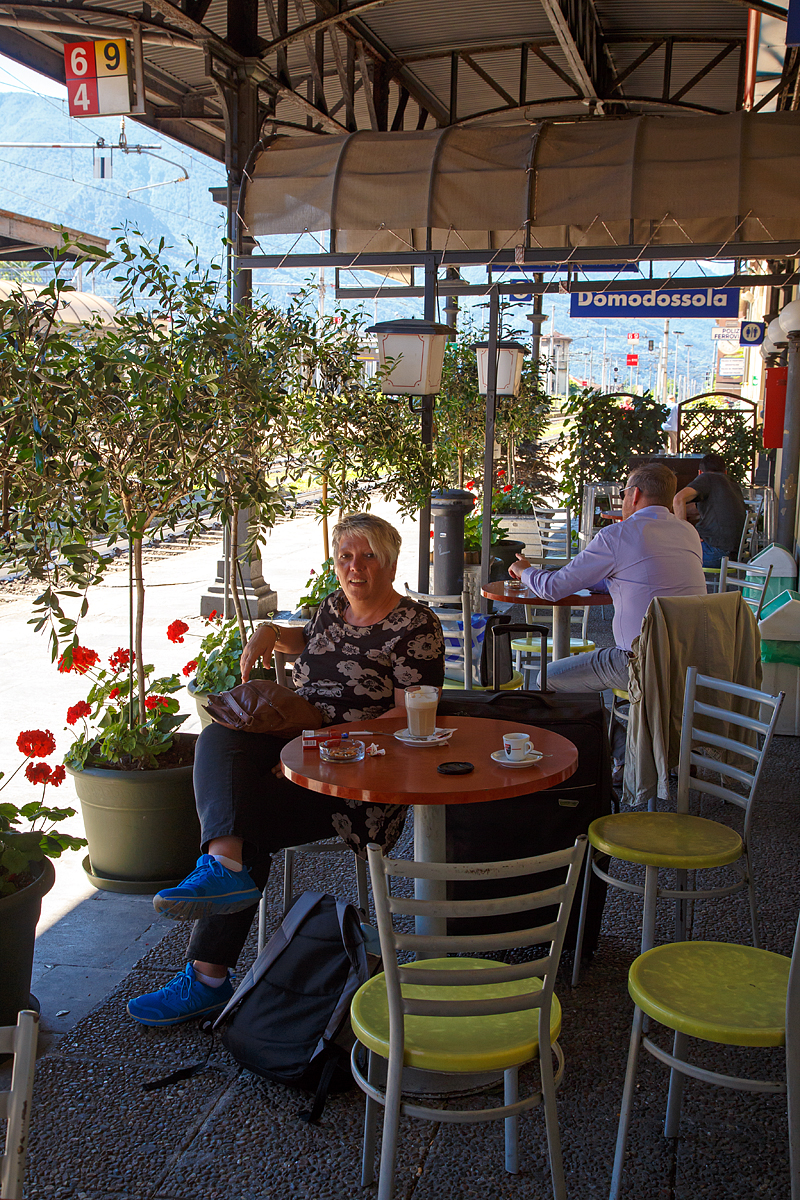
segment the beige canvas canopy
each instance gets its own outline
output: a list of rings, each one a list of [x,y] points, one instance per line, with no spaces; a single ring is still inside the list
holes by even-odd
[[[346,136],[277,137],[257,161],[247,192],[243,219],[254,236],[330,230],[335,251],[392,252],[427,249],[442,250],[492,250],[523,244],[544,249],[685,244],[727,241],[764,242],[800,239],[800,112],[736,113],[721,116],[653,115],[491,127],[453,126],[430,132],[356,132]]]

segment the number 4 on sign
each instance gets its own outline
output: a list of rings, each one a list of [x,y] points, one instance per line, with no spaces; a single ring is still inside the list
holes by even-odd
[[[68,79],[67,84],[70,115],[86,116],[98,114],[98,102],[97,81],[94,77],[86,79]]]

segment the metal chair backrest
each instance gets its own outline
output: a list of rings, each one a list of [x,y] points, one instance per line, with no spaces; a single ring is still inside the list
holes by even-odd
[[[772,739],[785,694],[769,695],[752,688],[700,674],[695,666],[687,669],[678,771],[677,812],[688,812],[688,794],[691,789],[734,804],[744,810],[744,841],[748,840],[753,800],[760,780],[764,759]],[[728,733],[713,732],[698,726],[697,717],[723,723]],[[699,775],[690,777],[691,766],[699,769],[709,768],[726,781],[716,783]],[[737,764],[698,751],[700,746],[737,755]],[[714,704],[697,698],[698,687],[714,693]],[[739,791],[728,783],[739,784]],[[734,708],[735,700],[742,702]]]
[[[759,620],[765,601],[766,590],[773,570],[772,564],[767,569],[747,563],[726,558],[721,559],[719,589],[720,594],[729,590],[740,590],[745,601],[754,613],[756,620]]]
[[[38,1014],[29,1010],[19,1011],[16,1026],[0,1026],[0,1055],[13,1054],[14,1060],[10,1090],[0,1092],[0,1119],[7,1120],[4,1153],[0,1161],[0,1196],[9,1198],[22,1197],[31,1109],[39,1020]]]
[[[622,499],[622,486],[617,482],[594,482],[584,484],[579,536],[580,549],[584,549],[599,530],[595,528],[595,511],[597,499],[602,496],[607,497],[610,511],[621,511]]]
[[[550,509],[536,507],[533,511],[539,526],[541,541],[541,562],[548,565],[568,562],[572,556],[571,525],[571,513],[568,507]]]
[[[456,1017],[509,1013],[538,1008],[540,1045],[549,1043],[549,1011],[565,933],[587,843],[586,835],[579,835],[573,846],[557,852],[518,860],[472,864],[424,863],[385,858],[379,846],[369,844],[368,855],[388,997],[391,1040],[403,1039],[403,1016],[410,1015]],[[480,900],[430,900],[390,895],[389,880],[395,878],[435,881],[508,879],[537,874],[562,868],[566,873],[563,884],[526,894]],[[406,932],[407,918],[425,916],[444,918],[488,916],[530,911],[558,904],[557,920],[522,930],[467,935],[449,934],[421,934]],[[415,953],[427,958],[467,953],[471,955],[550,943],[548,955],[530,962],[508,965],[498,962],[495,968],[468,967],[444,971],[415,966],[412,970],[397,963],[397,954]],[[526,980],[542,980],[541,986],[490,999],[417,999],[402,995],[402,985],[463,986],[515,983]],[[402,918],[403,930],[395,928],[394,917]]]
[[[406,582],[405,589],[407,597],[431,607],[438,617],[446,640],[452,653],[452,643],[458,643],[465,690],[472,690],[474,662],[473,653],[471,597],[467,590],[455,595],[427,594],[413,591]]]
[[[753,556],[756,550],[758,513],[753,508],[747,507],[739,545],[737,557],[740,562],[749,561]]]

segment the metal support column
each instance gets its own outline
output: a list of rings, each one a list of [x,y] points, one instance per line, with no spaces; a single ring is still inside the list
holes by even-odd
[[[798,473],[800,469],[800,331],[788,334],[787,365],[787,382],[780,481],[778,491],[778,511],[776,533],[776,541],[794,555],[795,550],[798,488]]]
[[[494,478],[494,453],[496,406],[497,366],[497,351],[499,316],[499,294],[496,286],[492,286],[489,297],[489,322],[486,407],[485,414],[485,437],[482,503],[481,586],[488,584],[491,560],[491,533],[492,493]],[[488,612],[488,600],[481,598],[481,612]]]
[[[419,511],[419,539],[418,592],[429,593],[430,575],[430,536],[431,514],[430,497]],[[424,260],[424,320],[436,321],[436,302],[437,266],[435,257],[427,254]],[[433,427],[434,395],[426,395],[421,398],[421,440],[423,447],[433,447]]]

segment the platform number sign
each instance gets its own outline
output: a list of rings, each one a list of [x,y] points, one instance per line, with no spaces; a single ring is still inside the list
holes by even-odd
[[[82,117],[131,113],[132,105],[128,47],[124,39],[64,44],[65,68],[70,116]]]

